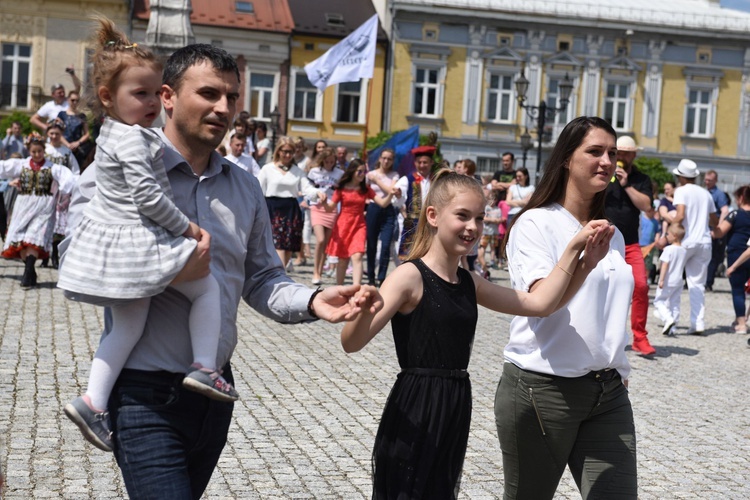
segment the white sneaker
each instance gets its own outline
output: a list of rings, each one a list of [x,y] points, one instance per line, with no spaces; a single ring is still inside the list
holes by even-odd
[[[674,325],[675,327],[675,322],[673,321],[668,321],[667,323],[666,321],[662,330],[662,334],[666,336],[674,336],[674,333],[672,332]]]

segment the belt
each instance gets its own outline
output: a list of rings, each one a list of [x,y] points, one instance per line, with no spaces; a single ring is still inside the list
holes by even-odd
[[[591,371],[583,377],[592,378],[600,382],[607,382],[619,377],[619,373],[616,369],[609,368],[601,370],[595,371]]]
[[[467,370],[463,369],[443,369],[421,368],[406,368],[401,371],[400,374],[406,373],[419,375],[449,378],[468,378],[469,374]]]

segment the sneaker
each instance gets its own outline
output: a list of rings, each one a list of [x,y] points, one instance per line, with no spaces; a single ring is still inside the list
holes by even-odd
[[[702,336],[705,330],[692,327],[688,329],[687,333],[690,335],[698,336]]]
[[[662,330],[662,334],[665,336],[674,336],[674,333],[672,332],[673,326],[674,328],[675,322],[673,321],[668,321],[670,322],[666,322]]]
[[[632,349],[637,352],[643,355],[647,356],[655,354],[656,350],[651,345],[647,338],[643,338],[642,340],[634,340],[632,344]]]
[[[64,412],[66,416],[78,426],[85,439],[98,448],[104,451],[112,452],[112,433],[110,429],[109,416],[107,411],[101,412],[97,412],[91,408],[83,397],[78,397],[64,407]]]
[[[184,378],[182,384],[186,389],[199,393],[211,399],[226,402],[234,402],[240,397],[231,384],[224,379],[217,370],[212,370],[204,367],[198,363],[194,363],[191,367],[191,371]]]
[[[292,261],[290,259],[286,265],[285,269],[287,273],[295,272],[294,271],[294,265]]]

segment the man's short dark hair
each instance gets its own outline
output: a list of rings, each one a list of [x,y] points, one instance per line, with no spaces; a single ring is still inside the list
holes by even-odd
[[[162,83],[170,87],[174,90],[178,90],[182,82],[185,72],[191,67],[204,62],[209,62],[214,68],[220,72],[230,72],[234,73],[239,81],[240,77],[239,69],[233,57],[224,50],[209,44],[194,44],[183,47],[174,52],[167,60],[163,71],[163,79]]]
[[[509,151],[505,151],[507,152],[502,153],[501,157],[508,155],[510,156],[512,161],[516,160],[515,159],[515,154]]]
[[[235,133],[232,137],[232,139],[236,139],[241,141],[245,141],[247,140],[247,136],[245,134],[241,133]]]

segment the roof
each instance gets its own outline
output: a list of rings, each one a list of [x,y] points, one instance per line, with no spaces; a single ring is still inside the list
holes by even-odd
[[[294,32],[298,34],[330,36],[337,38],[344,38],[373,16],[376,12],[371,0],[287,0],[294,20]],[[387,39],[381,25],[379,23],[378,34],[378,40],[383,41]]]
[[[520,15],[543,16],[547,18],[574,19],[589,25],[592,20],[604,23],[630,23],[642,26],[652,26],[661,28],[707,30],[746,37],[750,28],[750,13],[721,7],[718,0],[631,0],[619,3],[603,2],[599,0],[395,0],[394,4],[398,9],[437,12],[451,11],[455,16],[455,11],[481,11],[476,14],[485,17],[495,17],[500,14],[507,18]]]
[[[293,26],[293,21],[287,2],[282,0],[251,0],[242,3],[252,5],[253,14],[236,12],[236,0],[191,0],[192,8],[190,19],[192,25],[214,26],[240,29],[291,33]],[[150,0],[134,0],[134,17],[139,19],[148,20],[150,15],[149,10]]]

